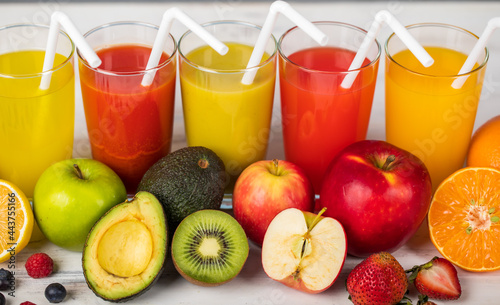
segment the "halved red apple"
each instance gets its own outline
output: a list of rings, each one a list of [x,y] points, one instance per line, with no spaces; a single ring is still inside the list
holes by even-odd
[[[297,290],[313,293],[318,293],[327,289],[334,283],[341,271],[347,255],[347,245],[345,232],[341,224],[333,218],[320,216],[326,209],[321,210],[318,215],[293,208],[289,208],[281,212],[273,219],[268,228],[265,235],[262,248],[262,264],[267,275],[271,278]]]

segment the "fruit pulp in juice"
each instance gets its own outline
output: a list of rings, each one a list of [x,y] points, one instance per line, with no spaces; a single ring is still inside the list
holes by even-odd
[[[340,86],[345,74],[339,72],[347,71],[356,53],[346,49],[334,47],[316,47],[298,51],[288,56],[288,60],[303,68],[296,66],[280,58],[280,85],[283,137],[286,159],[296,164],[304,169],[312,183],[316,194],[318,194],[324,174],[330,162],[339,151],[350,144],[359,140],[365,139],[367,131],[376,81],[378,62],[367,70],[361,70],[350,89],[345,89]],[[365,59],[363,66],[370,64],[369,60]]]
[[[214,151],[224,162],[229,179],[226,191],[230,192],[236,179],[243,169],[255,162],[265,158],[269,136],[275,84],[275,61],[266,64],[258,70],[252,85],[242,85],[241,80],[244,73],[238,72],[207,72],[193,67],[187,63],[181,63],[180,67],[183,108],[187,141],[189,146],[204,146]],[[186,57],[191,62],[209,69],[228,70],[244,70],[254,47],[238,43],[225,43],[229,48],[227,55],[221,56],[208,46],[201,47],[190,52]],[[270,58],[266,53],[263,58]]]
[[[93,158],[106,164],[118,174],[124,183],[129,194],[135,193],[138,185],[144,174],[153,164],[170,151],[173,125],[173,119],[175,84],[175,61],[168,63],[157,71],[153,83],[147,87],[141,86],[143,74],[138,71],[144,71],[151,51],[151,47],[133,44],[111,45],[96,52],[103,62],[99,68],[114,74],[100,73],[90,69],[80,62],[80,74],[82,95],[84,104],[87,125]],[[160,63],[168,61],[168,55],[163,52]]]
[[[468,56],[455,50],[438,47],[426,47],[427,52],[434,58],[434,64],[427,68],[423,67],[408,50],[401,51],[393,56],[395,61],[413,72],[409,72],[389,60],[386,61],[386,135],[387,141],[413,153],[422,160],[429,170],[434,189],[449,175],[463,166],[473,128],[482,85],[482,77],[477,73],[471,75],[461,89],[454,89],[451,85],[454,79],[449,75],[456,75]]]
[[[71,158],[73,149],[74,127],[74,70],[71,62],[66,63],[53,72],[49,89],[45,90],[38,89],[42,78],[34,75],[42,71],[45,52],[38,50],[27,50],[0,54],[0,142],[2,146],[0,150],[0,178],[13,182],[31,199],[35,185],[41,173],[53,163],[64,159]],[[59,53],[55,55],[54,68],[65,62],[67,58]],[[19,76],[14,78],[3,77],[2,74],[15,75]]]

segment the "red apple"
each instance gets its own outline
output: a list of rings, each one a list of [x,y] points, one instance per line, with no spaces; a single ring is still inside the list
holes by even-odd
[[[392,252],[396,250],[406,243],[418,229],[425,217],[430,204],[432,193],[432,186],[428,170],[422,161],[412,154],[395,146],[383,141],[364,140],[351,144],[340,152],[331,162],[326,172],[320,192],[320,207],[327,207],[326,215],[334,218],[342,223],[346,232],[348,243],[348,253],[355,256],[364,257],[374,253],[383,251]]]
[[[249,239],[261,246],[268,226],[274,217],[280,212],[288,208],[295,208],[305,211],[313,211],[314,207],[314,191],[311,183],[302,169],[290,162],[274,159],[276,160],[269,160],[257,161],[246,168],[237,179],[233,192],[232,207],[233,205],[234,216],[244,229]]]
[[[272,221],[265,235],[262,248],[262,262],[264,270],[269,277],[295,289],[310,293],[319,293],[330,287],[338,277],[345,261],[347,253],[345,232],[338,220],[328,217],[322,217],[323,209],[318,215],[308,212],[304,212],[294,208],[290,208],[279,213]]]

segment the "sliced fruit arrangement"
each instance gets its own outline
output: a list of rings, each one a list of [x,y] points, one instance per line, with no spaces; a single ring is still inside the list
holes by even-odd
[[[196,212],[186,217],[179,225],[173,237],[171,250],[173,263],[178,272],[186,279],[195,284],[202,286],[217,286],[228,282],[238,275],[246,261],[249,251],[249,247],[247,238],[243,229],[235,219],[230,215],[222,211],[206,209]]]
[[[138,187],[138,191],[146,191],[151,193],[163,204],[168,220],[170,234],[173,234],[176,228],[183,219],[192,213],[204,209],[219,209],[223,198],[226,181],[226,175],[223,161],[210,149],[203,147],[184,147],[169,154],[154,164],[144,175]]]
[[[347,253],[346,235],[342,226],[336,219],[321,216],[325,210],[324,208],[318,215],[293,208],[289,208],[279,213],[271,222],[264,238],[262,249],[262,262],[264,270],[269,277],[295,289],[311,293],[319,293],[330,287],[336,280],[343,266]]]
[[[391,305],[399,303],[405,296],[408,286],[408,282],[405,271],[398,261],[389,253],[385,252],[379,252],[371,255],[355,267],[348,276],[346,283],[346,287],[351,301],[356,305],[370,304],[373,305]]]
[[[82,262],[84,275],[89,288],[98,296],[106,300],[114,302],[121,302],[129,300],[147,291],[155,282],[161,274],[166,256],[168,238],[166,218],[161,204],[152,194],[145,192],[140,192],[130,201],[126,201],[113,207],[97,221],[88,236],[83,253]]]
[[[491,271],[500,269],[500,252],[496,250],[500,245],[500,171],[492,168],[468,167],[457,171],[444,180],[436,190],[429,209],[428,218],[429,231],[432,242],[440,253],[452,263],[466,270],[480,272]]]
[[[461,295],[462,291],[455,267],[446,259],[438,257],[434,257],[432,260],[422,265],[418,265],[406,271],[407,273],[411,273],[409,277],[409,282],[414,284],[418,292],[432,299],[439,300],[457,300]]]
[[[30,240],[33,228],[34,221],[34,217],[31,206],[27,198],[19,188],[10,182],[4,180],[0,180],[0,263],[9,260],[13,256],[18,254],[27,245]]]

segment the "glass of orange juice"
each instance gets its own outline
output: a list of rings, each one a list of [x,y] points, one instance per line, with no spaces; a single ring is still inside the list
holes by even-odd
[[[138,185],[146,171],[155,163],[170,152],[172,139],[175,95],[177,43],[170,34],[163,48],[159,64],[150,70],[145,70],[159,28],[154,25],[138,22],[115,22],[96,27],[83,36],[103,62],[98,68],[92,68],[78,51],[80,82],[88,132],[93,158],[106,164],[118,174],[123,181],[129,194],[135,194]],[[141,83],[146,73],[155,71],[154,81],[148,86],[143,86]]]
[[[413,153],[423,161],[429,170],[434,188],[449,175],[463,166],[474,124],[488,58],[488,50],[485,48],[472,71],[458,76],[458,74],[468,55],[479,38],[471,32],[455,26],[443,24],[417,24],[407,27],[409,31],[434,59],[434,64],[427,68],[423,67],[395,34],[391,35],[385,44],[386,56],[385,88],[386,102],[386,137],[387,141]],[[467,77],[466,82],[458,89],[452,87],[453,82],[462,75]]]
[[[43,74],[42,70],[49,27],[44,25],[18,24],[0,28],[0,142],[2,146],[0,150],[0,178],[13,182],[31,199],[35,185],[42,172],[53,163],[71,157],[73,149],[75,100],[74,95],[74,75],[73,58],[75,47],[71,39],[62,30],[59,34],[53,70],[43,72],[52,74],[49,88],[45,90],[39,88]]]
[[[270,129],[275,86],[276,62],[276,42],[274,37],[270,38],[266,46],[265,53],[259,65],[245,69],[260,31],[260,27],[249,23],[230,21],[220,21],[202,25],[205,29],[227,45],[230,51],[222,57],[189,30],[179,39],[179,68],[183,110],[187,142],[189,146],[204,146],[214,151],[224,162],[229,179],[226,191],[231,192],[234,182],[244,168],[256,161],[263,159],[266,154]],[[253,83],[246,85],[241,82],[244,74],[251,70],[257,70]]]

